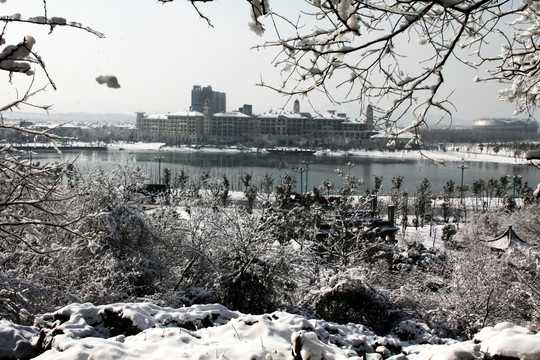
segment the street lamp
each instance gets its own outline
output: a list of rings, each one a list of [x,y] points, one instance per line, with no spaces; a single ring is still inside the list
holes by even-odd
[[[463,158],[462,157],[461,164],[456,167],[459,169],[461,169],[461,185],[460,189],[461,195],[461,202],[463,205],[464,198],[463,194],[464,190],[464,170],[468,168],[468,164],[467,166],[466,164]]]
[[[303,167],[301,167],[299,168],[300,174],[300,178],[301,176],[300,183],[300,193],[302,196],[304,187],[303,182],[303,174],[305,170]]]
[[[304,194],[308,194],[308,182],[309,166],[309,162],[302,161],[302,163],[306,166],[301,166],[297,169],[300,173],[300,194],[301,198],[300,200],[301,204],[303,204],[303,200]],[[304,181],[304,171],[305,173],[305,184]]]
[[[165,158],[162,157],[156,157],[153,159],[158,160],[158,183],[160,184],[162,183],[161,178],[161,160]]]
[[[306,166],[305,170],[306,172],[305,189],[304,193],[307,194],[308,190],[308,181],[309,169],[309,165],[310,163],[306,161],[307,162],[303,162]]]
[[[513,175],[513,199],[515,202],[516,187],[516,183],[518,179],[521,179],[521,176],[519,175]]]

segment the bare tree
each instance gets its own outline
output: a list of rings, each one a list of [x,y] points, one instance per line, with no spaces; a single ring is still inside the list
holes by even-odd
[[[70,206],[75,196],[65,189],[66,176],[73,170],[73,164],[40,164],[33,161],[31,152],[18,149],[0,138],[1,143],[0,148],[0,255],[3,267],[0,307],[0,316],[30,320],[32,312],[35,312],[33,296],[37,299],[45,298],[45,286],[39,280],[40,272],[32,272],[37,263],[54,258],[50,255],[62,251],[62,237],[58,236],[58,232],[79,236],[73,225],[81,218]],[[48,26],[51,33],[57,26],[65,26],[85,30],[99,37],[104,37],[101,33],[75,22],[68,22],[65,18],[47,16],[47,2],[43,0],[43,11],[41,15],[23,19],[20,14],[6,16],[0,14],[0,73],[8,73],[9,82],[14,88],[14,98],[0,105],[0,130],[11,131],[30,137],[45,137],[54,144],[59,138],[47,131],[33,130],[20,124],[10,123],[4,119],[3,113],[26,106],[47,111],[51,106],[35,104],[32,99],[37,93],[45,90],[49,85],[55,90],[56,87],[46,68],[45,63],[36,51],[36,39],[28,34],[16,44],[6,44],[6,34],[12,24],[21,23],[31,26]],[[21,93],[15,80],[20,76],[28,76],[32,77],[25,91]],[[35,71],[41,71],[46,77],[47,85],[35,87]],[[25,259],[33,266],[20,266],[20,259]],[[25,271],[32,276],[22,275]]]
[[[48,73],[43,59],[39,56],[34,47],[36,41],[34,37],[30,35],[25,36],[19,43],[15,44],[6,45],[5,35],[11,24],[18,23],[22,23],[31,25],[48,26],[51,34],[56,27],[70,27],[84,30],[103,39],[103,34],[89,27],[84,26],[77,22],[71,22],[61,17],[52,17],[48,16],[47,7],[47,2],[43,0],[43,13],[37,16],[26,18],[22,18],[20,14],[8,15],[0,15],[0,21],[3,25],[0,34],[0,44],[2,51],[0,54],[0,70],[6,71],[10,73],[10,78],[16,73],[21,73],[32,77],[35,73],[34,65],[41,69],[40,70],[44,72],[51,86],[56,90],[56,86]],[[13,103],[0,108],[0,111],[10,110],[13,107],[28,101],[30,92],[18,99]]]
[[[39,246],[32,245],[26,232],[31,228],[34,235],[38,226],[52,226],[66,229],[75,219],[55,211],[55,204],[71,197],[62,191],[62,182],[66,173],[70,168],[69,164],[37,164],[32,162],[32,153],[19,150],[10,145],[1,145],[0,150],[0,218],[0,239],[15,238],[40,252]],[[47,2],[43,0],[43,12],[37,16],[22,18],[20,14],[10,15],[0,15],[0,22],[2,26],[0,33],[0,70],[8,73],[10,82],[15,88],[15,98],[5,104],[0,104],[0,129],[17,132],[30,137],[45,137],[54,144],[59,138],[47,131],[35,130],[16,124],[6,122],[2,113],[25,106],[37,108],[47,111],[51,106],[34,104],[31,97],[44,90],[49,85],[55,90],[57,88],[48,73],[44,61],[36,51],[36,39],[30,35],[25,36],[18,44],[6,44],[6,34],[12,24],[21,23],[31,26],[45,26],[50,28],[50,34],[57,27],[71,27],[89,32],[101,38],[103,34],[77,22],[72,22],[60,17],[49,17],[47,10]],[[33,78],[25,92],[21,94],[13,82],[14,78],[22,73]],[[36,89],[33,79],[37,69],[45,74],[48,84]]]

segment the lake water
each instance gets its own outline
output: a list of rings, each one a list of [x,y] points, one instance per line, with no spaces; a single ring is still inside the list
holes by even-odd
[[[173,175],[183,170],[191,177],[197,177],[207,170],[213,176],[220,177],[224,174],[228,177],[233,190],[244,189],[239,178],[246,172],[252,174],[254,179],[261,177],[266,173],[272,173],[276,181],[288,170],[296,173],[297,183],[300,183],[300,172],[296,169],[309,163],[308,189],[321,184],[326,179],[332,181],[338,190],[342,185],[336,172],[338,168],[346,171],[348,162],[354,163],[351,174],[364,180],[364,187],[372,188],[375,176],[383,176],[383,193],[388,194],[392,188],[391,178],[402,175],[404,178],[403,186],[411,195],[425,177],[430,181],[433,193],[440,194],[445,183],[449,180],[453,180],[457,186],[461,184],[461,170],[457,167],[460,162],[449,162],[444,166],[439,166],[428,160],[384,158],[364,156],[325,156],[303,155],[279,155],[248,153],[220,152],[129,151],[109,150],[108,151],[50,153],[39,153],[33,156],[34,161],[49,162],[70,160],[78,156],[76,166],[82,171],[95,167],[107,168],[118,162],[133,162],[147,170],[153,182],[158,182],[158,168],[171,170]],[[533,189],[540,180],[540,170],[530,165],[498,163],[468,162],[468,168],[464,170],[464,183],[470,185],[474,180],[496,178],[507,175],[520,175]],[[306,172],[302,176],[305,183]],[[161,157],[161,165],[157,159]]]

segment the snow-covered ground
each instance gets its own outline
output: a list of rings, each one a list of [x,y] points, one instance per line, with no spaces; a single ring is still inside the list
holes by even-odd
[[[455,162],[464,160],[466,162],[478,162],[522,164],[527,162],[523,153],[518,156],[514,157],[514,152],[505,148],[495,153],[492,149],[481,151],[477,149],[470,148],[469,145],[456,145],[454,146],[447,146],[447,151],[439,150],[425,150],[421,151],[415,150],[390,151],[352,150],[347,152],[339,151],[318,152],[321,154],[331,156],[341,156],[347,154],[351,156],[377,157],[382,158],[416,159],[425,158],[431,159],[437,162]]]
[[[300,360],[335,359],[450,360],[468,360],[479,359],[483,356],[512,358],[524,360],[540,360],[540,333],[535,334],[527,329],[508,323],[503,323],[483,329],[471,341],[459,342],[434,336],[424,324],[411,321],[405,321],[397,325],[393,333],[379,336],[360,324],[337,324],[284,312],[277,312],[260,315],[249,315],[229,310],[220,305],[196,305],[180,309],[165,308],[149,303],[123,303],[99,306],[86,303],[70,305],[42,317],[35,326],[20,326],[4,321],[0,323],[0,358],[53,359],[216,359],[262,359],[266,360],[289,359]]]

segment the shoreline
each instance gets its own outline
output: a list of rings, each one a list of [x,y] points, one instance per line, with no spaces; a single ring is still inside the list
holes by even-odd
[[[496,152],[489,149],[482,151],[473,151],[469,144],[448,144],[447,148],[452,150],[405,150],[389,151],[355,149],[349,150],[317,150],[313,153],[306,153],[306,149],[291,147],[278,147],[285,152],[278,155],[295,156],[323,156],[360,158],[364,157],[379,158],[386,158],[408,160],[412,159],[429,161],[445,167],[445,163],[474,162],[500,163],[522,165],[528,165],[529,161],[525,159],[525,152],[521,152],[518,157],[513,151],[502,148]],[[165,146],[165,143],[158,142],[144,143],[129,143],[121,142],[105,144],[85,143],[70,143],[56,146],[61,151],[138,151],[212,153],[246,154],[245,153],[276,156],[276,154],[263,149],[232,146]],[[57,151],[52,144],[30,143],[26,144],[11,144],[15,148],[30,151]]]
[[[514,157],[511,150],[502,149],[496,153],[492,151],[487,150],[480,152],[470,150],[470,145],[464,145],[460,144],[448,146],[454,150],[427,150],[423,151],[417,150],[382,151],[376,150],[363,150],[355,149],[346,151],[342,150],[333,151],[331,150],[318,150],[310,156],[363,157],[389,158],[396,159],[413,159],[431,161],[443,166],[447,162],[453,163],[462,161],[469,162],[484,162],[526,165],[530,163],[525,159],[524,151],[520,156]],[[108,149],[113,150],[146,151],[168,152],[229,153],[249,153],[265,155],[272,155],[264,149],[240,147],[221,147],[205,146],[201,147],[181,146],[167,146],[163,143],[116,143],[118,144],[107,144]],[[291,148],[281,147],[279,148],[289,150],[294,154],[294,150],[305,150],[299,148],[289,147]]]

